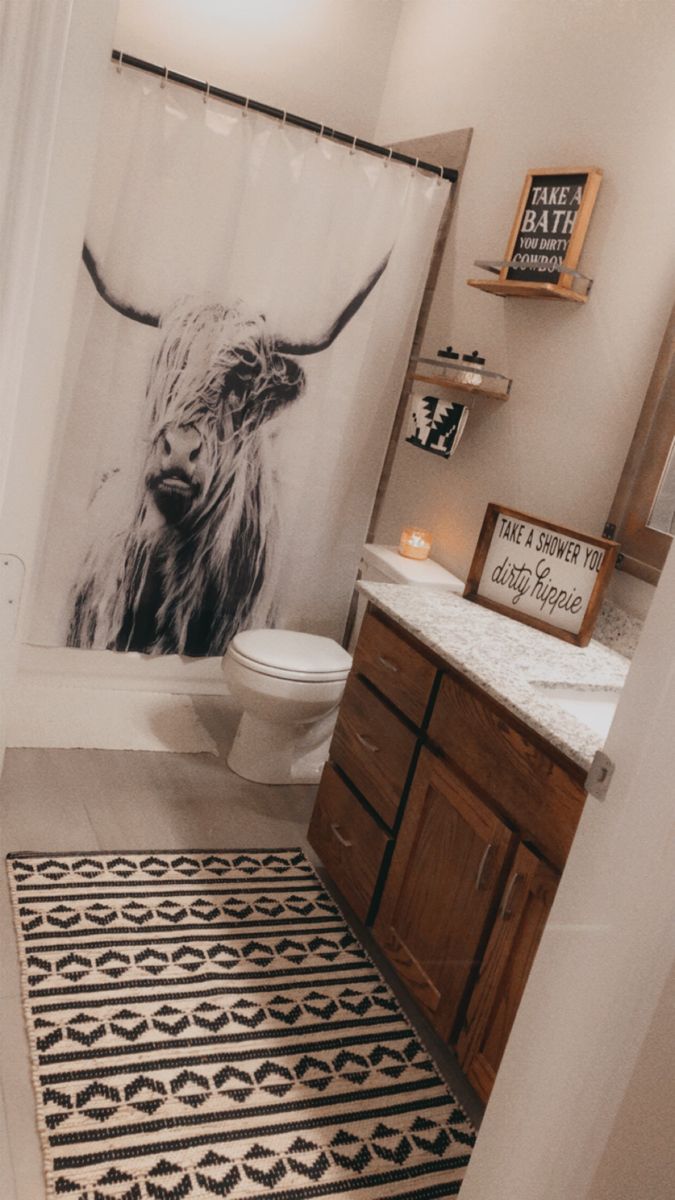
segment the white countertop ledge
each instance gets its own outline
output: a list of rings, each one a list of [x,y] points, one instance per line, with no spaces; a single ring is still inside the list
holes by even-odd
[[[395,584],[359,582],[358,587],[365,597],[453,667],[465,675],[583,769],[587,771],[596,751],[604,744],[604,738],[533,688],[532,683],[568,686],[582,690],[621,689],[631,663],[624,656],[593,640],[583,649],[449,592]]]

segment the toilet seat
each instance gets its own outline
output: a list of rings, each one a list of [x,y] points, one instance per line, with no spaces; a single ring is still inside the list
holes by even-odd
[[[254,673],[300,682],[315,683],[345,680],[352,665],[351,655],[332,639],[316,635],[277,629],[257,629],[239,632],[229,645],[227,653],[230,658]]]

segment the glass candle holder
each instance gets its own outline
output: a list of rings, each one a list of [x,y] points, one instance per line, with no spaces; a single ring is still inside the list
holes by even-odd
[[[422,560],[427,558],[429,554],[432,540],[429,531],[415,527],[405,527],[401,533],[399,545],[399,552],[402,556],[414,559]]]

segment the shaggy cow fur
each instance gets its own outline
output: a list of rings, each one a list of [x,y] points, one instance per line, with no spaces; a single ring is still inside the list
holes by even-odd
[[[219,304],[197,306],[185,300],[175,305],[160,322],[162,337],[152,365],[147,392],[149,453],[132,523],[104,544],[96,543],[89,549],[74,593],[68,645],[191,655],[221,655],[234,633],[252,620],[263,624],[271,618],[270,578],[274,508],[260,427],[301,393],[305,383],[304,371],[293,359],[276,352],[261,318],[253,319]],[[96,495],[96,505],[107,503],[106,482]]]

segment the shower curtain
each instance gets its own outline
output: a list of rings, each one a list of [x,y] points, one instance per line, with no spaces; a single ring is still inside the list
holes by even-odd
[[[33,604],[30,640],[34,643],[198,656],[221,655],[238,628],[276,624],[340,638],[449,183],[274,120],[126,68],[112,67],[73,317],[41,570]]]

